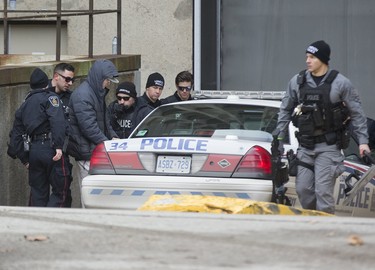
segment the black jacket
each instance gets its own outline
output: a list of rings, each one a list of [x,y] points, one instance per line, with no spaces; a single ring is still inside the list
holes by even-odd
[[[70,99],[72,92],[73,91],[67,90],[59,93],[57,93],[62,103],[63,109],[68,120],[69,117],[69,107],[68,107]],[[53,85],[52,87],[52,82],[50,79],[48,86],[48,88],[50,88],[54,90],[56,93],[56,89]]]
[[[117,134],[119,138],[128,138],[129,136],[143,119],[151,112],[155,109],[145,103],[138,102],[140,98],[138,98],[136,103],[129,109],[121,113],[115,111],[115,105],[118,101],[113,101],[107,108],[108,115],[110,115],[111,121],[111,125],[114,130]]]
[[[155,101],[157,102],[152,102],[148,97],[145,92],[143,95],[138,98],[138,103],[141,105],[147,104],[148,105],[154,109],[155,108],[161,105],[161,101],[159,100]]]
[[[53,144],[55,149],[62,149],[64,144],[66,125],[62,105],[59,98],[56,93],[43,89],[38,90],[33,90],[27,97],[24,103],[21,105],[20,110],[22,118],[22,122],[25,128],[26,133],[31,136],[51,132]]]
[[[160,100],[162,105],[165,104],[176,102],[182,101],[180,97],[177,92],[177,90],[174,94],[169,96],[165,98]],[[190,94],[188,100],[192,100],[192,98]]]
[[[23,135],[29,135],[31,138],[35,135],[51,133],[52,145],[54,149],[63,149],[65,137],[66,123],[63,110],[62,105],[56,93],[48,90],[52,89],[40,89],[31,91],[27,96],[24,102],[16,112],[12,130],[11,133],[10,144],[14,148],[14,152],[21,161],[24,164],[28,162],[28,152],[24,152],[24,146]]]
[[[107,110],[108,114],[110,117],[110,122],[113,129],[116,133],[119,138],[128,138],[131,132],[133,131],[135,122],[136,112],[135,107],[136,109],[136,103],[131,107],[127,109],[125,109],[123,105],[118,104],[118,100],[114,100],[116,101],[111,102],[108,107]]]

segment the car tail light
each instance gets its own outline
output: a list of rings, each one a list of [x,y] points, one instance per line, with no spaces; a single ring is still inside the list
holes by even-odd
[[[265,178],[270,179],[272,172],[272,168],[271,155],[267,150],[262,147],[258,146],[254,146],[246,153],[239,163],[232,177],[238,177],[261,178]]]
[[[104,143],[101,143],[97,145],[92,154],[90,162],[90,169],[89,173],[92,174],[115,174],[115,172],[112,164],[104,145]]]

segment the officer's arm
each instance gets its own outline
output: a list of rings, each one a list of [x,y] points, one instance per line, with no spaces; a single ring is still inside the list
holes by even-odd
[[[358,91],[347,78],[344,79],[343,80],[339,73],[338,77],[340,85],[339,85],[341,92],[341,98],[349,110],[353,129],[353,131],[356,135],[358,139],[359,144],[368,144],[369,139],[368,141],[367,120],[365,114],[363,110]],[[334,82],[339,83],[335,80]]]
[[[277,129],[285,133],[291,120],[294,108],[295,108],[296,104],[298,104],[297,91],[298,85],[296,81],[297,81],[297,75],[291,79],[288,84],[288,87],[284,96],[281,103],[278,118]]]
[[[62,149],[64,144],[66,133],[66,122],[64,112],[62,105],[58,96],[54,94],[49,95],[45,105],[48,118],[51,130],[52,135],[52,139],[53,145],[55,149]]]

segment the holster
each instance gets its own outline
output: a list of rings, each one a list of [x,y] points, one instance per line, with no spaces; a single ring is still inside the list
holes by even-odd
[[[289,170],[288,172],[289,176],[297,176],[298,162],[297,156],[296,155],[293,150],[289,150],[287,153],[287,157],[289,165]]]
[[[341,149],[346,149],[349,145],[351,136],[350,132],[348,128],[345,128],[337,132],[337,141],[336,143],[338,148]]]
[[[326,142],[328,145],[332,145],[338,142],[338,138],[339,139],[336,133],[337,132],[328,132],[330,133],[326,133],[325,136]]]
[[[25,152],[29,152],[30,148],[31,139],[29,135],[25,134],[22,135],[23,140],[24,150]]]

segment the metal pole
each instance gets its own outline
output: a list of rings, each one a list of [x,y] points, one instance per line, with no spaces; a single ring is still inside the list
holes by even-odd
[[[57,0],[57,12],[56,29],[56,61],[60,61],[61,57],[61,0]]]
[[[90,0],[89,3],[89,58],[93,58],[93,7],[94,5],[93,0]]]
[[[194,43],[193,48],[194,52],[194,58],[193,62],[194,68],[193,75],[194,73],[194,86],[195,90],[201,90],[201,0],[194,0],[194,22],[193,31],[194,31],[193,35]]]
[[[8,54],[9,52],[9,26],[7,18],[8,18],[7,7],[8,9],[7,0],[4,0],[4,34],[4,54]]]
[[[217,90],[221,90],[221,29],[220,31],[221,23],[221,0],[217,0],[216,9],[216,57],[216,88]]]
[[[120,0],[118,0],[117,3],[117,55],[121,55],[121,53],[122,37],[121,32],[121,16],[122,4],[121,6],[122,1]]]

